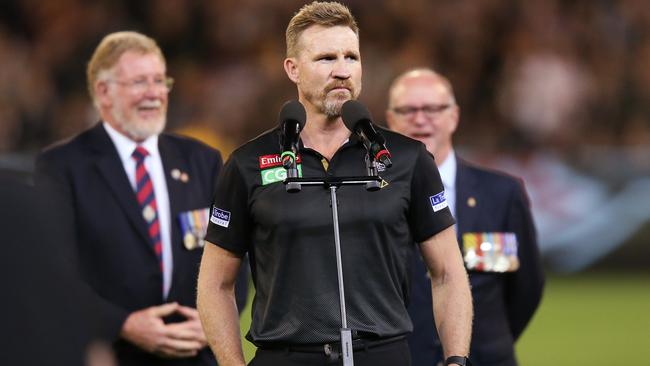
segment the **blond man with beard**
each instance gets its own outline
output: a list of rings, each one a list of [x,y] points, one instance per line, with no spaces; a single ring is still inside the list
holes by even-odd
[[[137,32],[116,32],[105,37],[94,52],[87,69],[88,89],[101,118],[101,122],[69,140],[46,149],[37,159],[37,182],[53,189],[63,203],[59,215],[68,219],[68,227],[74,237],[81,275],[99,296],[107,301],[109,310],[101,314],[114,327],[115,351],[121,365],[214,365],[215,361],[210,352],[195,307],[195,291],[198,266],[202,251],[202,232],[207,224],[200,217],[205,218],[222,160],[219,152],[194,140],[164,133],[169,94],[173,81],[167,74],[165,58],[154,40]]]
[[[340,365],[339,329],[341,324],[333,229],[328,190],[306,186],[300,193],[286,193],[280,174],[268,174],[279,167],[279,132],[276,128],[243,145],[232,154],[218,182],[198,284],[198,307],[209,342],[221,365],[240,366],[244,364],[234,303],[233,282],[243,255],[249,252],[256,289],[249,339],[259,347],[251,365]],[[348,326],[351,330],[354,364],[358,366],[410,365],[409,351],[405,338],[412,328],[405,305],[408,295],[408,262],[418,244],[431,272],[436,318],[440,320],[440,333],[451,364],[465,364],[468,350],[472,311],[469,287],[453,228],[453,218],[442,201],[434,206],[433,202],[443,195],[442,184],[433,160],[422,144],[393,132],[381,130],[393,152],[393,167],[380,172],[386,183],[378,192],[369,192],[361,187],[343,186],[337,193]],[[329,176],[360,176],[366,174],[364,159],[366,151],[362,142],[345,127],[341,117],[342,104],[358,97],[361,90],[361,58],[356,21],[345,6],[334,2],[314,2],[303,7],[291,20],[286,31],[287,53],[283,67],[289,79],[296,84],[299,99],[306,111],[306,124],[300,136],[299,151],[302,177],[322,178]]]

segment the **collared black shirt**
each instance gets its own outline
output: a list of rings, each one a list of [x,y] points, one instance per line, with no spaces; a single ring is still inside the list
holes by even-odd
[[[219,178],[207,236],[208,241],[239,255],[249,252],[256,292],[249,338],[259,345],[276,342],[298,344],[326,343],[338,340],[341,324],[332,215],[329,189],[319,186],[304,186],[299,193],[287,193],[282,182],[284,170],[275,156],[280,152],[279,133],[276,128],[241,146],[230,157]],[[444,199],[440,201],[443,186],[433,158],[421,143],[396,133],[381,129],[392,155],[393,166],[378,173],[388,184],[377,192],[368,192],[364,186],[343,186],[338,189],[338,208],[348,327],[358,334],[370,334],[382,337],[394,336],[410,332],[413,328],[404,304],[408,301],[409,281],[408,259],[413,255],[414,243],[423,241],[452,225],[454,221]],[[354,135],[332,157],[326,171],[319,153],[302,145],[299,152],[302,177],[347,176],[366,176],[364,146]]]

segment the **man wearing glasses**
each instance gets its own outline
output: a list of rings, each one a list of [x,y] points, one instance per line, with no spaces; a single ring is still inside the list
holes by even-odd
[[[214,365],[215,361],[208,348],[195,305],[196,279],[203,246],[203,237],[207,222],[207,210],[223,160],[218,151],[191,139],[162,133],[165,126],[169,94],[173,80],[167,76],[165,59],[155,40],[135,32],[117,32],[104,37],[86,67],[89,92],[102,121],[68,141],[46,149],[37,159],[37,181],[55,190],[54,197],[62,199],[62,209],[54,214],[65,217],[76,240],[74,244],[82,277],[107,304],[107,310],[100,315],[114,328],[114,350],[121,365]]]
[[[391,129],[423,142],[434,157],[440,172],[448,204],[457,222],[459,241],[470,278],[475,314],[470,352],[473,365],[517,365],[513,345],[528,324],[540,302],[544,281],[534,227],[525,191],[521,180],[496,172],[474,166],[456,156],[452,142],[452,136],[458,125],[460,111],[456,103],[451,84],[446,78],[429,69],[415,69],[402,74],[392,84],[389,94],[389,107],[386,113],[388,125]],[[412,270],[412,295],[409,310],[415,328],[408,340],[414,365],[434,365],[441,360],[442,350],[436,335],[434,321],[431,311],[431,286],[422,261],[416,257]]]

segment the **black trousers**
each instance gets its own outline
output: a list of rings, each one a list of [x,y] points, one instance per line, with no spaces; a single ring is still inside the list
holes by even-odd
[[[271,349],[264,349],[260,348],[253,359],[248,366],[324,366],[341,365],[343,361],[339,358],[329,356],[323,352],[306,352],[289,348]],[[375,347],[371,346],[364,348],[353,350],[354,366],[411,366],[411,357],[407,341],[401,338],[400,340]]]

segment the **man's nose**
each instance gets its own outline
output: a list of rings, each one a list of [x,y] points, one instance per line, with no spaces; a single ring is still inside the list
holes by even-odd
[[[335,78],[342,79],[346,79],[350,78],[351,74],[350,70],[351,70],[350,66],[345,58],[339,58],[335,63],[332,72],[332,76]]]
[[[163,87],[154,82],[148,81],[144,90],[144,95],[147,97],[156,98],[154,97],[159,97],[167,93],[167,90]]]
[[[429,124],[430,120],[426,114],[423,109],[420,108],[415,111],[413,116],[412,119],[415,124],[419,126]]]

